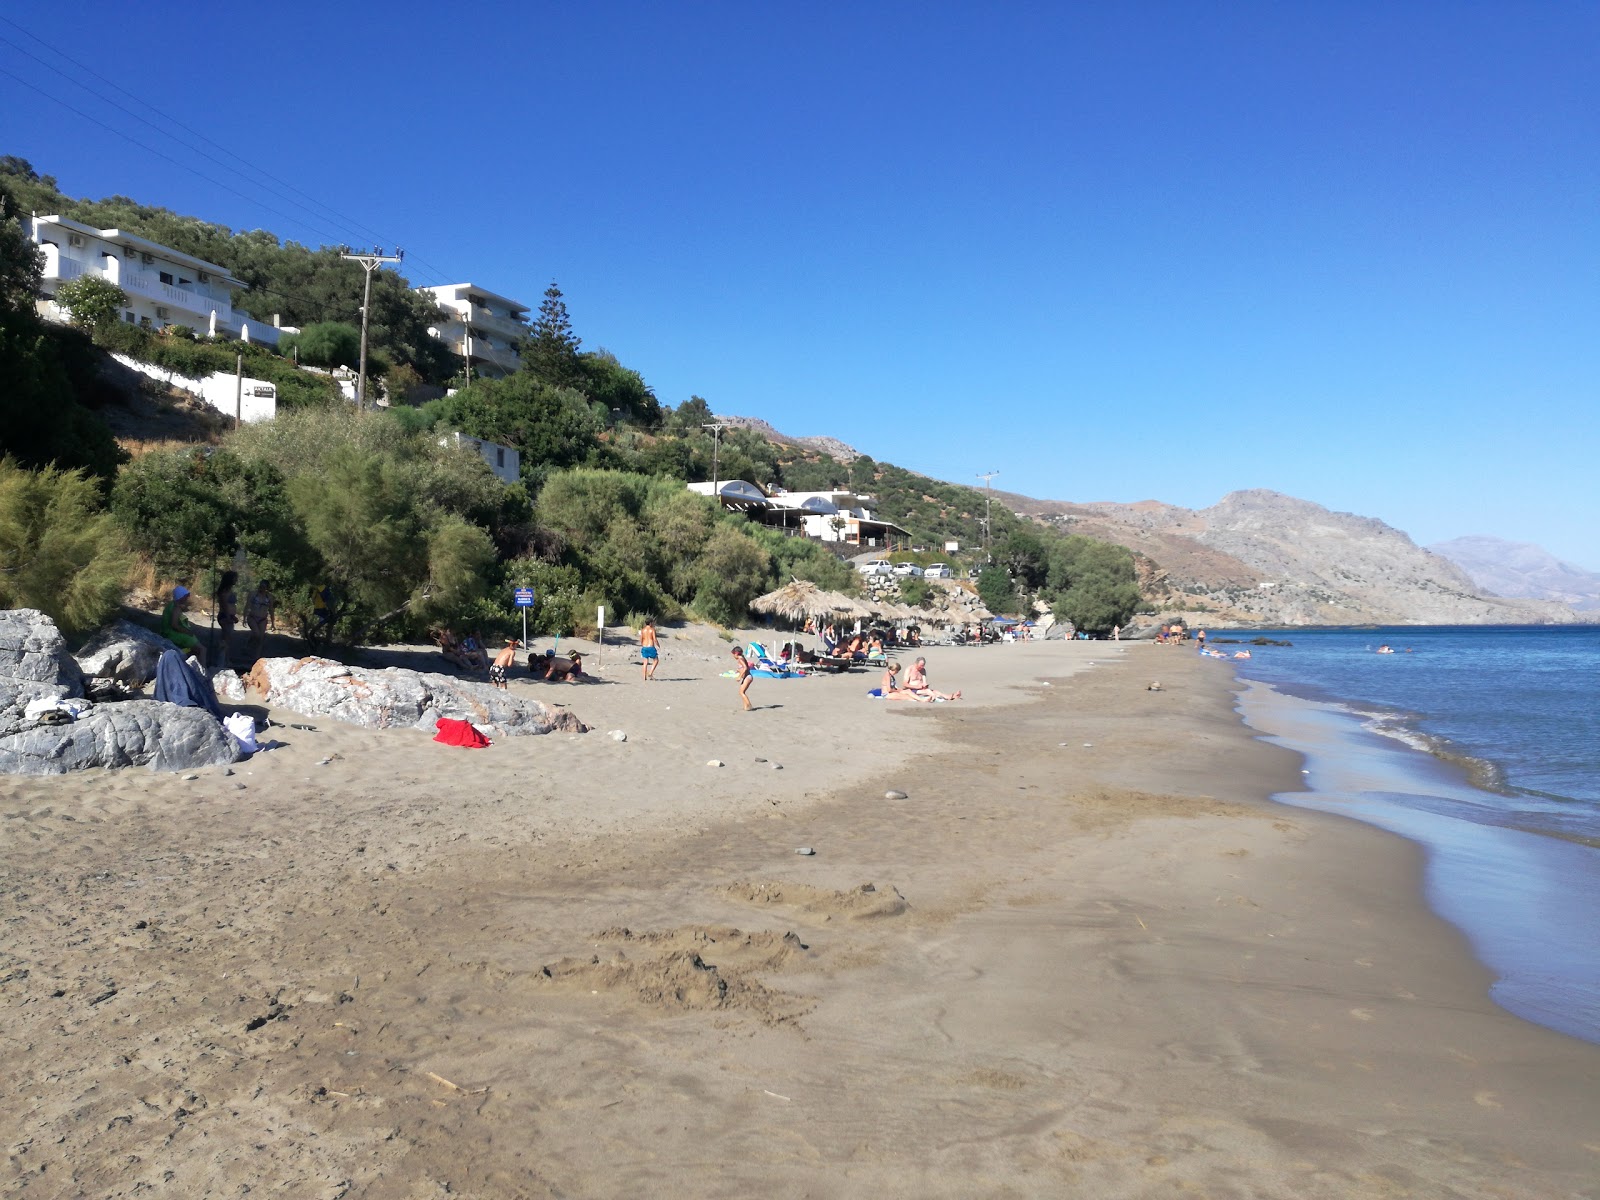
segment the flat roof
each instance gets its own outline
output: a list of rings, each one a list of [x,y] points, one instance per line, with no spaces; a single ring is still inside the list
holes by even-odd
[[[157,254],[175,263],[188,266],[220,277],[220,281],[242,288],[248,287],[245,282],[232,276],[225,267],[196,257],[120,229],[102,229],[58,215],[35,217],[37,222],[54,224],[62,228],[91,235],[108,242],[119,242],[143,252]]]
[[[474,292],[492,301],[496,301],[515,311],[526,313],[531,310],[527,304],[472,283],[459,283],[455,284],[419,286],[413,290],[430,292],[444,299],[446,294],[464,290]],[[461,298],[453,296],[449,298]]]

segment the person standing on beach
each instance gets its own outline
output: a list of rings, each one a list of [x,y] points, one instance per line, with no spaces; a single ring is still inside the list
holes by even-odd
[[[252,662],[260,656],[269,625],[274,619],[277,602],[266,581],[262,580],[247,600],[245,617],[250,633],[247,643],[247,656]]]
[[[500,690],[508,690],[507,671],[515,664],[517,648],[521,645],[517,638],[507,638],[505,647],[499,652],[490,667],[490,679],[493,686]]]
[[[1203,627],[1196,630],[1196,638],[1198,645],[1198,651],[1204,653],[1206,645],[1206,633]]]
[[[748,694],[753,675],[751,667],[743,652],[739,647],[735,646],[731,652],[736,664],[738,688],[744,711],[750,711],[753,707]]]
[[[647,619],[640,632],[640,651],[642,662],[642,679],[648,681],[652,679],[659,663],[659,639],[652,619]]]
[[[225,667],[230,661],[232,637],[238,622],[238,613],[236,587],[238,576],[235,570],[226,570],[220,576],[213,598],[215,620],[220,633],[221,650],[217,661]]]

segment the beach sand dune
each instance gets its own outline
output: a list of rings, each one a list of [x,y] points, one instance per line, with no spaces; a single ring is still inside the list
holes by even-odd
[[[288,747],[194,779],[130,772],[0,783],[0,861],[5,897],[0,983],[5,1195],[363,1197],[659,1196],[1564,1197],[1600,1195],[1600,1050],[1514,1019],[1486,1000],[1488,979],[1455,932],[1421,906],[1413,849],[1375,830],[1264,800],[1299,783],[1295,757],[1250,738],[1232,711],[1227,668],[1165,647],[1059,643],[928,651],[934,681],[971,698],[942,706],[876,704],[861,677],[756,682],[756,713],[740,713],[720,641],[695,630],[669,641],[661,680],[644,685],[616,647],[593,685],[512,684],[569,705],[596,733],[510,739],[478,752],[438,746],[415,731],[287,730]]]

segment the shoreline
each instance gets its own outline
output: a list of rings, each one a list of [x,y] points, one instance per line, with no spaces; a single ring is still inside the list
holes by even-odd
[[[644,686],[619,650],[595,686],[522,685],[571,706],[596,732],[510,740],[480,753],[437,748],[421,734],[323,728],[260,760],[190,783],[133,772],[91,780],[0,780],[12,909],[1,1037],[20,1084],[0,1114],[21,1136],[7,1161],[20,1195],[126,1188],[174,1169],[183,1194],[204,1196],[270,1177],[298,1194],[350,1196],[628,1194],[944,1196],[1060,1192],[1132,1197],[1186,1187],[1223,1194],[1339,1198],[1451,1187],[1463,1195],[1577,1196],[1593,1180],[1600,1050],[1509,1016],[1487,997],[1490,973],[1422,898],[1422,851],[1377,829],[1269,800],[1300,785],[1300,758],[1251,734],[1235,709],[1233,672],[1131,643],[1047,643],[926,651],[935,683],[977,699],[933,707],[868,702],[866,676],[756,685],[757,714],[738,714],[719,638],[671,638],[659,682]]]

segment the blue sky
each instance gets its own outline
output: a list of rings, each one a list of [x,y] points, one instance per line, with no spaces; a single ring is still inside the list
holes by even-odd
[[[0,34],[0,151],[28,158],[73,196],[123,194],[240,228],[266,228],[303,242],[404,245],[413,283],[470,282],[534,303],[557,280],[586,347],[605,347],[643,374],[665,404],[701,394],[716,411],[763,417],[785,432],[834,434],[878,458],[958,482],[997,469],[996,487],[1050,498],[1211,504],[1231,489],[1262,486],[1390,522],[1425,543],[1474,532],[1539,543],[1583,567],[1600,568],[1600,5],[1586,3],[677,4],[661,3],[221,6],[173,20],[85,2],[6,14]],[[58,50],[243,158],[249,169],[72,65]]]

